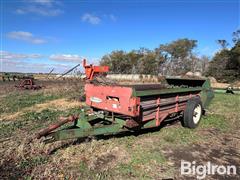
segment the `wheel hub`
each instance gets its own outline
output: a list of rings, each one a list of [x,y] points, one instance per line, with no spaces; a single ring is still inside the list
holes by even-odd
[[[193,120],[196,125],[199,121],[201,117],[202,109],[200,104],[196,106],[193,113]]]

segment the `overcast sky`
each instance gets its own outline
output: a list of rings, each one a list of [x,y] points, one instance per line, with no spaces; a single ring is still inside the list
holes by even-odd
[[[82,1],[72,0],[66,1],[44,0],[23,0],[21,1],[1,0],[1,22],[0,26],[1,32],[0,67],[0,71],[35,72],[48,72],[54,67],[56,72],[62,72],[71,67],[81,62],[82,58],[86,58],[91,62],[98,63],[102,56],[114,50],[123,50],[128,51],[142,47],[153,49],[159,46],[159,44],[170,42],[179,38],[188,38],[198,40],[198,46],[194,53],[201,55],[212,56],[219,48],[215,41],[218,39],[225,39],[231,42],[231,34],[239,28],[239,14],[240,4],[238,0],[167,0],[162,1],[152,0],[135,1],[133,0],[120,0],[112,1],[108,0],[90,1]]]

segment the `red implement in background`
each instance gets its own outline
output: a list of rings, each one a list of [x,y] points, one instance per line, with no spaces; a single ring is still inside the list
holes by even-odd
[[[20,89],[30,89],[37,90],[42,88],[42,86],[38,85],[36,85],[33,78],[25,78],[27,79],[22,79],[19,84],[14,87],[16,87]]]
[[[86,79],[93,80],[94,76],[101,74],[103,74],[109,72],[109,67],[107,66],[96,66],[91,64],[87,65],[86,63],[86,59],[84,59],[83,62],[83,66],[85,69]]]

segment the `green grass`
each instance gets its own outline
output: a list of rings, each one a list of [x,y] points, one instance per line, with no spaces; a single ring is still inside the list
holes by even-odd
[[[175,128],[163,129],[162,130],[162,137],[166,144],[167,143],[171,143],[176,145],[177,144],[186,144],[198,141],[200,140],[199,136],[197,135],[196,131],[195,131],[191,129],[184,128],[180,126],[179,126]]]
[[[209,110],[219,114],[223,114],[223,115],[227,113],[236,113],[237,111],[238,115],[240,115],[239,111],[240,105],[240,95],[225,94],[215,93],[215,96],[210,105]]]
[[[39,127],[43,127],[46,122],[53,121],[57,118],[60,113],[59,111],[54,111],[46,109],[41,112],[29,112],[19,117],[15,120],[14,121],[10,121],[4,122],[0,124],[0,135],[1,137],[5,136],[9,136],[18,132],[14,132],[21,129],[29,130],[27,131],[32,131]]]
[[[114,137],[107,139],[99,139],[93,142],[76,144],[59,150],[54,154],[47,157],[36,154],[36,157],[25,158],[18,162],[19,167],[26,171],[40,165],[51,164],[52,158],[62,160],[58,167],[65,177],[71,179],[71,173],[76,174],[86,179],[110,179],[115,178],[126,179],[130,178],[137,179],[159,179],[163,177],[173,177],[174,170],[167,165],[168,160],[164,155],[163,150],[188,146],[194,143],[200,144],[203,141],[208,141],[209,138],[201,134],[202,130],[217,129],[218,135],[231,132],[239,126],[239,116],[240,96],[221,94],[216,94],[209,108],[209,112],[203,117],[201,122],[197,129],[189,129],[181,127],[180,123],[177,125],[163,128],[157,131],[140,134],[136,136],[134,135]],[[40,129],[57,120],[58,116],[66,116],[79,112],[79,108],[75,108],[65,111],[46,109],[40,112],[27,112],[14,121],[2,123],[0,125],[0,136],[10,136],[17,137],[21,130],[29,132],[36,132]],[[110,149],[117,146],[122,148],[126,151],[129,158],[128,162],[118,162],[116,166],[103,171],[97,170],[90,170],[87,163],[91,157],[96,157],[99,149]],[[60,96],[46,95],[39,93],[34,94],[25,94],[21,97],[17,97],[16,93],[13,97],[6,98],[0,107],[0,113],[8,104],[11,109],[6,112],[15,112],[24,107],[29,107],[35,104],[58,98]],[[81,156],[87,159],[84,163],[79,158],[79,163],[72,164],[70,160],[75,160]],[[71,152],[75,152],[68,157],[63,156]],[[165,168],[164,173],[160,172],[161,167]],[[23,101],[19,104],[19,98]],[[69,161],[64,162],[66,158]]]
[[[136,138],[134,142],[133,142],[132,141],[132,146],[127,148],[127,151],[130,155],[130,161],[127,163],[122,163],[117,166],[114,170],[116,174],[121,174],[119,175],[126,178],[133,177],[131,178],[141,177],[141,179],[147,179],[151,178],[153,174],[154,174],[158,171],[159,167],[165,164],[166,163],[166,159],[162,153],[161,151],[161,147],[156,144],[152,145],[153,144],[149,144],[149,146],[140,146],[135,144],[136,140],[137,142],[137,138],[142,138],[140,137],[134,137]],[[125,142],[127,142],[129,138],[124,138]],[[147,141],[143,143],[148,143]]]
[[[33,106],[33,105],[56,99],[61,97],[58,95],[51,95],[53,94],[47,95],[41,92],[37,93],[32,93],[26,92],[24,93],[13,93],[7,94],[9,95],[5,97],[1,100],[0,109],[0,113],[6,113],[17,112],[24,108]]]
[[[199,128],[205,129],[206,128],[215,128],[220,131],[225,132],[229,131],[230,130],[231,130],[230,126],[231,126],[228,121],[227,122],[223,115],[216,115],[212,114],[214,115],[210,115],[202,117],[201,123]]]
[[[161,153],[161,148],[168,147],[169,149],[174,148],[185,146],[194,143],[199,143],[209,140],[206,137],[201,135],[201,130],[206,129],[213,128],[219,130],[218,133],[222,133],[231,132],[235,127],[238,122],[239,124],[240,118],[234,120],[238,120],[233,123],[231,115],[239,117],[240,100],[240,96],[223,94],[216,94],[215,97],[210,106],[210,112],[214,114],[208,114],[202,117],[202,120],[200,124],[197,129],[190,129],[184,128],[180,126],[167,128],[164,128],[157,132],[146,134],[139,137],[128,138],[124,138],[121,142],[125,144],[128,150],[131,154],[131,162],[127,164],[120,164],[117,169],[120,174],[124,177],[141,177],[141,179],[151,179],[157,175],[153,173],[149,173],[145,170],[138,167],[151,167],[152,169],[156,168],[156,163],[155,165],[151,162],[154,160],[159,164],[166,166],[166,161],[165,157]],[[145,137],[151,137],[151,139],[159,139],[152,142],[145,142],[149,145],[147,149],[139,146],[137,150],[133,148],[133,147],[138,138],[143,138]],[[164,173],[166,177],[172,177],[173,169],[170,169]]]
[[[99,180],[112,179],[114,178],[113,173],[112,174],[111,170],[107,170],[99,172],[93,169],[94,170],[90,170],[87,165],[86,163],[80,162],[78,168],[77,167],[78,172],[77,173],[81,172],[80,173],[80,176],[78,177],[82,177],[79,179],[95,179]],[[67,177],[64,179],[72,179],[71,177]],[[73,169],[76,169],[76,167],[73,167]]]
[[[18,133],[14,131],[21,130],[26,130],[30,132],[35,132],[42,128],[44,128],[48,126],[50,124],[57,121],[60,116],[67,116],[74,113],[78,113],[76,112],[80,110],[76,108],[73,108],[66,111],[55,110],[45,109],[43,111],[39,112],[28,112],[22,115],[15,120],[13,121],[9,121],[1,123],[0,124],[0,137],[4,137],[9,136],[15,133]]]
[[[28,169],[38,165],[42,165],[42,164],[46,163],[48,158],[45,156],[36,156],[34,157],[22,160],[18,165],[19,168],[24,169]]]
[[[210,114],[203,118],[203,122],[204,124],[214,126],[221,129],[226,131],[230,131],[234,129],[239,129],[240,127],[240,110],[239,112],[240,106],[240,95],[222,94],[218,94],[216,93],[214,98],[209,108]]]

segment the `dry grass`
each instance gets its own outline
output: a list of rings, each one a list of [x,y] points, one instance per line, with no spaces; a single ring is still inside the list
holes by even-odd
[[[58,116],[65,115],[78,111],[81,103],[76,101],[70,93],[76,95],[76,90],[80,93],[79,84],[76,84],[75,88],[68,86],[63,88],[63,84],[55,86],[51,85],[42,91],[45,95],[54,94],[58,90],[57,94],[62,96],[40,103],[36,103],[28,107],[22,108],[20,112],[11,112],[12,116],[11,121],[4,121],[0,122],[1,127],[0,150],[0,179],[17,179],[21,178],[44,179],[76,179],[80,177],[83,179],[159,179],[166,178],[185,179],[179,175],[179,163],[182,158],[189,161],[196,160],[200,162],[208,160],[218,163],[222,162],[239,164],[240,153],[239,124],[240,126],[239,99],[240,97],[236,95],[223,95],[217,94],[211,105],[207,116],[204,117],[200,125],[197,129],[193,130],[186,129],[181,127],[180,123],[175,124],[156,131],[148,131],[137,134],[131,134],[127,133],[122,135],[98,137],[90,137],[86,139],[76,139],[49,144],[45,144],[40,140],[35,139],[35,134],[38,130],[55,121]],[[30,99],[35,93],[29,92]],[[14,113],[20,113],[17,117]],[[63,89],[65,89],[65,95]]]
[[[60,99],[58,99],[50,101],[43,103],[32,105],[34,106],[24,108],[17,112],[13,113],[4,113],[0,115],[0,121],[5,120],[3,121],[15,120],[20,116],[21,116],[28,112],[40,112],[44,110],[44,109],[61,110],[65,110],[73,108],[82,106],[83,104],[84,103],[75,100],[69,101],[68,99],[64,98]]]

